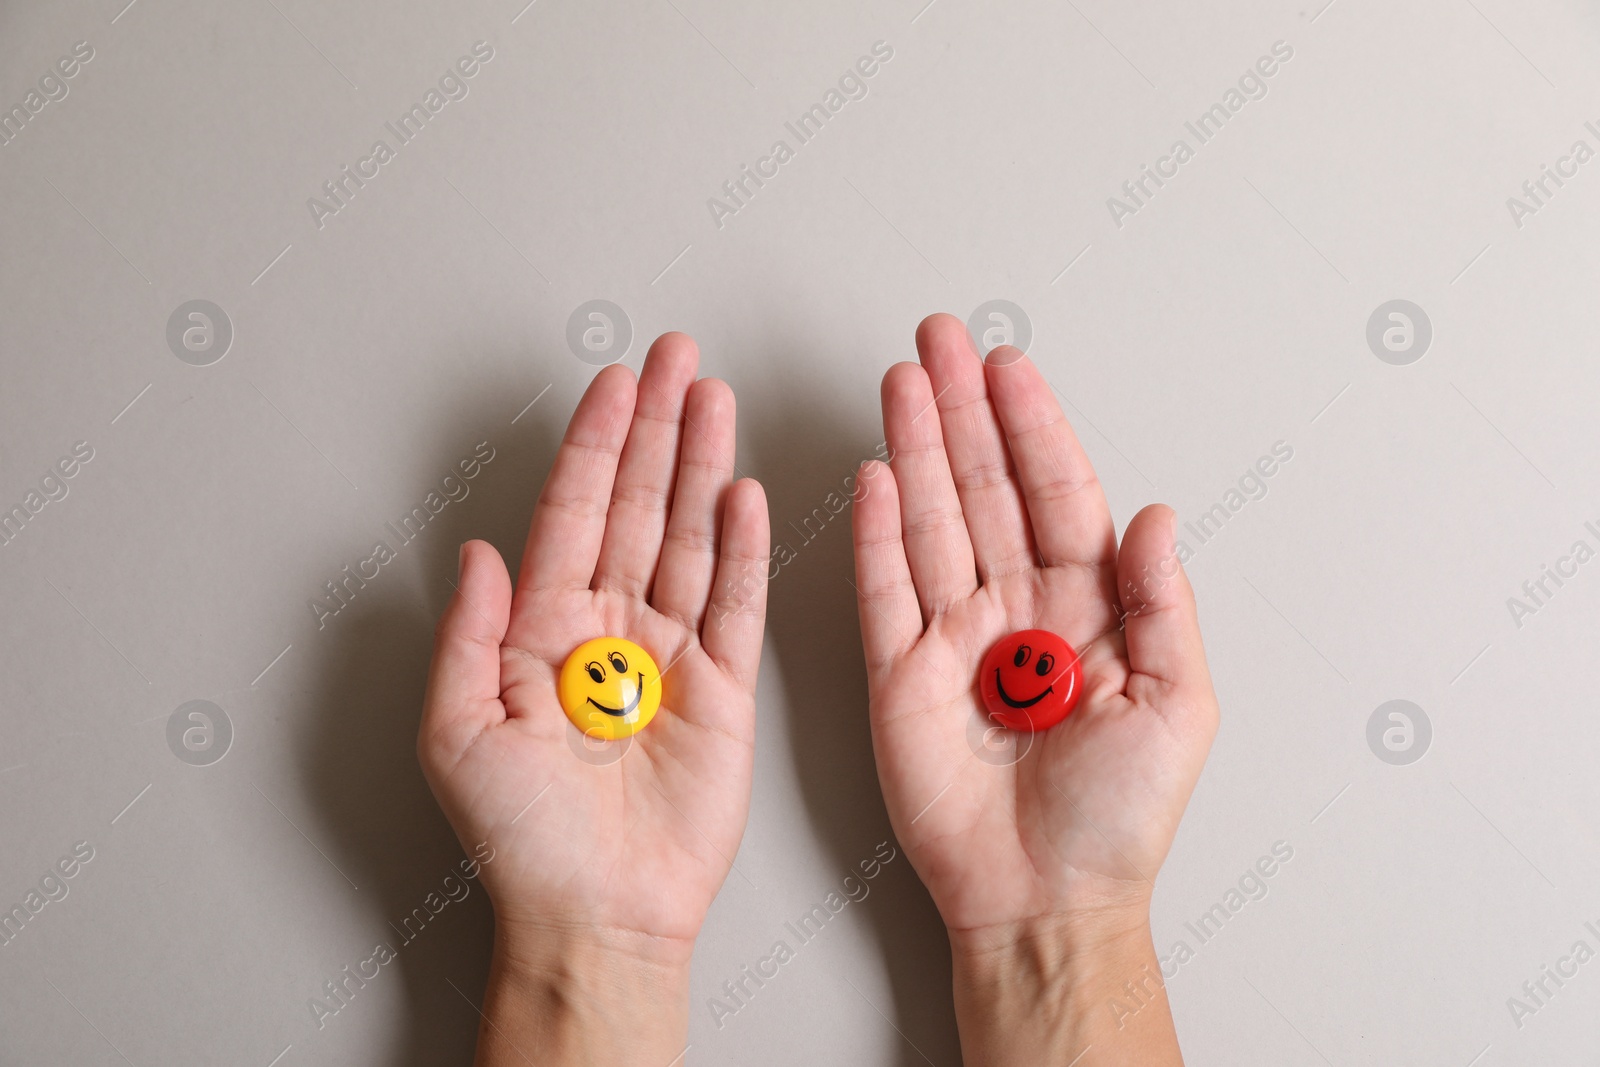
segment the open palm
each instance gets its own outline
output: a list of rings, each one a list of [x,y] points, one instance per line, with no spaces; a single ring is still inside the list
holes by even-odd
[[[873,739],[881,781],[896,833],[952,930],[975,930],[1147,899],[1215,733],[1218,714],[1187,579],[1175,559],[1171,509],[1153,504],[1131,520],[1119,549],[1108,506],[1093,469],[1039,371],[1017,349],[1002,346],[980,361],[960,320],[939,314],[924,321],[916,335],[921,364],[897,363],[883,379],[883,410],[890,465],[870,463],[862,469],[854,517],[860,616],[868,668]],[[1010,633],[1032,627],[1060,633],[1081,655],[1085,686],[1076,708],[1064,722],[1040,734],[1007,733],[984,718],[977,687],[978,666],[991,645]]]
[[[620,365],[600,371],[579,403],[536,506],[515,591],[500,555],[484,541],[463,545],[460,589],[441,619],[417,750],[428,780],[465,848],[487,840],[495,853],[481,873],[500,922],[539,928],[594,929],[688,942],[693,940],[738,848],[748,810],[754,743],[754,693],[765,607],[767,520],[762,488],[749,479],[733,484],[734,401],[724,382],[695,379],[698,354],[688,336],[667,333],[653,345],[638,381]],[[623,742],[587,739],[568,721],[556,698],[556,675],[581,642],[599,636],[626,637],[645,648],[663,672],[661,708],[647,728]]]

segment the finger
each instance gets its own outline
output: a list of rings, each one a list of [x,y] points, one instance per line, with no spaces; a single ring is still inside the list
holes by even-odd
[[[606,515],[618,462],[635,404],[636,385],[630,370],[617,364],[599,371],[575,410],[536,505],[524,551],[517,587],[519,594],[563,587],[587,588],[592,580],[605,531]]]
[[[735,400],[731,389],[722,381],[704,378],[691,386],[685,408],[685,422],[674,498],[654,585],[652,604],[657,610],[680,621],[691,630],[699,630],[709,598],[717,565],[718,515],[733,474],[735,447]]]
[[[1154,680],[1163,689],[1181,696],[1210,697],[1211,687],[1193,592],[1175,550],[1175,514],[1168,506],[1157,504],[1142,509],[1127,526],[1118,559],[1118,589],[1126,616],[1124,622],[1130,666],[1135,673]]]
[[[615,479],[602,547],[593,583],[596,589],[609,589],[640,600],[647,598],[660,554],[671,502],[686,396],[695,379],[699,353],[692,339],[681,333],[663,334],[651,347],[640,376],[634,413]]]
[[[720,550],[713,593],[701,633],[701,643],[712,660],[753,694],[759,665],[765,621],[769,558],[769,527],[766,499],[760,483],[746,477],[733,484],[726,494],[723,509]]]
[[[1097,566],[1109,564],[1116,559],[1116,537],[1110,511],[1094,468],[1042,375],[1032,361],[1015,348],[1003,346],[992,351],[985,362],[989,391],[1008,441],[1041,560],[1047,567],[1073,563]]]
[[[861,465],[853,498],[853,533],[858,611],[868,673],[876,673],[910,650],[923,632],[922,620],[902,537],[899,493],[892,470],[882,462],[868,461]]]
[[[886,439],[899,496],[904,546],[912,578],[920,600],[924,620],[933,618],[976,591],[978,584],[972,547],[948,462],[932,389],[926,372],[917,364],[901,363],[890,368],[883,381],[882,398]]]
[[[456,757],[478,733],[505,720],[505,711],[500,698],[500,649],[508,627],[513,592],[507,568],[496,549],[485,541],[471,540],[461,546],[458,584],[436,627],[434,649],[419,739],[419,751]]]
[[[1030,569],[1035,562],[1032,538],[1022,494],[1015,479],[1005,438],[988,395],[984,365],[973,348],[966,326],[951,315],[939,314],[926,318],[917,330],[917,349],[935,395],[950,467],[973,548],[979,580]]]

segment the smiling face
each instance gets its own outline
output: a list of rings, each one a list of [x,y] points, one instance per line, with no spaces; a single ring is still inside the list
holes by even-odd
[[[1044,630],[1024,630],[1010,635],[995,644],[986,656],[980,671],[979,686],[985,708],[992,720],[1009,729],[1024,731],[1042,731],[1062,721],[1076,705],[1082,690],[1082,671],[1077,653],[1063,638]]]
[[[567,716],[579,730],[592,737],[615,740],[631,736],[650,722],[659,707],[661,686],[660,673],[653,659],[637,644],[620,638],[602,637],[585,642],[571,654],[562,668],[558,680],[558,697]]]

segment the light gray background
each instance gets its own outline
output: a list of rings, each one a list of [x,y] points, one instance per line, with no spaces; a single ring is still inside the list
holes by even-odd
[[[979,4],[964,0],[749,5],[698,0],[401,2],[99,0],[0,7],[0,103],[9,108],[80,39],[96,56],[0,155],[0,504],[9,509],[80,439],[96,456],[0,555],[0,903],[11,907],[79,839],[97,855],[0,956],[0,1062],[8,1064],[467,1064],[487,962],[490,913],[481,890],[451,907],[320,1031],[306,1002],[391,932],[462,856],[417,771],[412,748],[431,632],[465,537],[489,537],[516,563],[532,499],[572,405],[595,370],[566,350],[566,318],[587,299],[616,300],[634,324],[633,366],[657,332],[686,329],[740,396],[740,467],[768,484],[775,535],[799,549],[773,586],[751,827],[696,953],[690,1063],[957,1064],[942,927],[903,856],[720,1030],[706,1002],[889,835],[870,756],[844,515],[803,548],[794,529],[880,441],[876,384],[924,314],[1008,298],[1031,317],[1034,356],[1065,397],[1120,522],[1159,499],[1193,522],[1281,439],[1295,454],[1191,561],[1225,722],[1156,894],[1155,940],[1198,948],[1169,989],[1191,1064],[1579,1064],[1600,1038],[1600,962],[1590,962],[1519,1029],[1505,1002],[1600,920],[1595,632],[1600,562],[1590,562],[1519,628],[1506,603],[1600,519],[1595,317],[1600,161],[1592,161],[1519,228],[1505,202],[1600,120],[1594,5],[1486,0]],[[305,205],[480,39],[495,49],[469,89],[320,230]],[[706,203],[880,39],[895,55],[827,128],[719,230]],[[496,460],[320,632],[307,602],[486,438]],[[1138,214],[1115,226],[1106,203],[1280,39],[1295,56]],[[225,760],[196,769],[168,751],[166,718],[192,698],[223,706],[236,732]],[[167,350],[167,316],[196,297],[225,308],[236,334],[225,359],[197,369]],[[1391,367],[1366,347],[1367,316],[1396,297],[1425,308],[1435,337],[1421,362]],[[1423,707],[1435,733],[1423,760],[1391,767],[1367,748],[1368,716],[1396,697]],[[1279,840],[1295,856],[1205,947],[1185,930]]]

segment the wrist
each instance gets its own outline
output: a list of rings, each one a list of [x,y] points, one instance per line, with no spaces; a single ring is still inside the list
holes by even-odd
[[[520,1064],[536,1052],[539,1065],[671,1063],[687,1042],[689,971],[692,942],[655,938],[629,931],[545,924],[534,926],[497,923],[493,962],[479,1033],[478,1067]]]
[[[1044,916],[977,929],[951,931],[955,1006],[965,1062],[971,1067],[1022,1062],[1081,1067],[1137,1062],[1152,1067],[1181,1064],[1162,977],[1151,939],[1147,904],[1090,913]]]
[[[1014,957],[1047,951],[1064,965],[1074,961],[1084,964],[1113,955],[1148,937],[1150,926],[1150,896],[1146,894],[1103,899],[1064,910],[1001,923],[963,928],[950,927],[948,933],[957,966],[969,966],[979,973],[1005,965]]]
[[[656,976],[665,980],[686,979],[694,945],[693,939],[652,936],[641,932],[577,921],[510,919],[496,908],[494,942],[495,956],[520,975],[532,975],[567,966],[575,971],[574,978],[586,978],[588,971],[616,968],[629,974]]]

